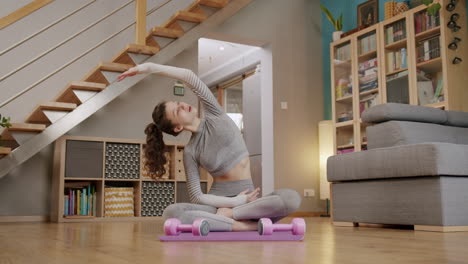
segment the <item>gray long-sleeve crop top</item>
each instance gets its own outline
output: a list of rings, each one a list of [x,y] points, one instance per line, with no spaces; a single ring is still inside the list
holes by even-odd
[[[248,156],[248,151],[239,129],[221,107],[207,86],[191,71],[186,69],[151,63],[145,63],[137,66],[139,71],[143,73],[154,73],[176,79],[185,83],[199,98],[203,105],[203,117],[196,133],[193,133],[189,141],[184,150],[184,164],[187,180],[189,196],[192,203],[203,204],[218,207],[234,207],[246,203],[246,195],[238,195],[234,197],[225,197],[202,193],[200,183],[199,166],[203,167],[214,177],[218,177],[224,175],[232,169],[244,158]]]

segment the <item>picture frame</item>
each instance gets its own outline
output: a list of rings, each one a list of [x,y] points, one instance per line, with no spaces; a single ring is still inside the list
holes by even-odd
[[[358,5],[357,10],[357,23],[358,27],[363,26],[370,26],[379,22],[379,12],[378,7],[379,5],[378,0],[370,0]]]

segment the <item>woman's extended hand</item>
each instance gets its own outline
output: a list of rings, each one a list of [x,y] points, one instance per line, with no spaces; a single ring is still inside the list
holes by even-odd
[[[137,67],[133,67],[123,73],[117,77],[117,81],[119,81],[119,82],[128,77],[134,76],[135,75],[139,73],[139,71]]]
[[[248,189],[238,194],[241,195],[245,195],[247,196],[246,203],[248,203],[254,201],[258,199],[259,191],[260,193],[260,188],[256,188],[255,190],[249,193],[248,194],[249,190]]]

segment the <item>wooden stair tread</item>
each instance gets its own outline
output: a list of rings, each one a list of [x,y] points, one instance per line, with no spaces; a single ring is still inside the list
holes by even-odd
[[[162,27],[154,27],[151,32],[152,35],[161,37],[174,38],[178,38],[185,34],[185,33],[183,30],[173,29]]]
[[[41,103],[37,108],[37,109],[46,110],[69,111],[70,111],[74,110],[77,106],[77,105],[73,103],[55,102],[44,102],[46,103]]]
[[[66,87],[54,100],[54,101],[59,102],[74,103],[78,105],[82,103],[78,98],[73,91],[74,90],[88,91],[99,92],[106,88],[106,84],[100,83],[91,82],[79,81],[71,81]]]
[[[197,0],[198,4],[208,6],[210,7],[221,8],[225,7],[230,2],[227,0]]]
[[[11,131],[15,131],[34,132],[41,132],[45,130],[46,128],[47,127],[43,124],[38,124],[20,123],[12,123],[12,126],[7,130]]]
[[[126,50],[127,52],[140,54],[153,55],[159,52],[161,50],[157,47],[149,46],[145,45],[133,44],[129,44],[128,46],[127,44]]]
[[[4,147],[0,147],[0,155],[7,155],[11,153],[11,148]]]
[[[81,90],[92,91],[97,91],[97,92],[101,91],[106,88],[106,85],[101,83],[90,82],[80,81],[72,81],[67,87],[67,89]]]
[[[133,67],[133,65],[117,63],[109,62],[103,62],[99,64],[99,69],[101,70],[115,72],[124,72]]]
[[[43,111],[43,110],[60,111],[73,111],[77,106],[78,105],[73,103],[55,102],[46,102],[38,105],[28,117],[25,122],[28,123],[38,123],[45,124],[49,125],[50,123],[49,119],[48,119]]]
[[[202,22],[207,19],[207,16],[203,14],[185,11],[178,11],[175,15],[176,19],[195,23],[199,23]]]

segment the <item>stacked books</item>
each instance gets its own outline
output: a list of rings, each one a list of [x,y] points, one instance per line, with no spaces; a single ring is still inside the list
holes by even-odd
[[[67,182],[65,187],[64,194],[64,216],[96,216],[96,202],[97,198],[95,186],[89,182]]]
[[[378,65],[377,58],[374,58],[367,61],[359,63],[359,73],[358,71],[359,79],[359,88],[360,92],[361,92],[374,89],[378,87]]]

